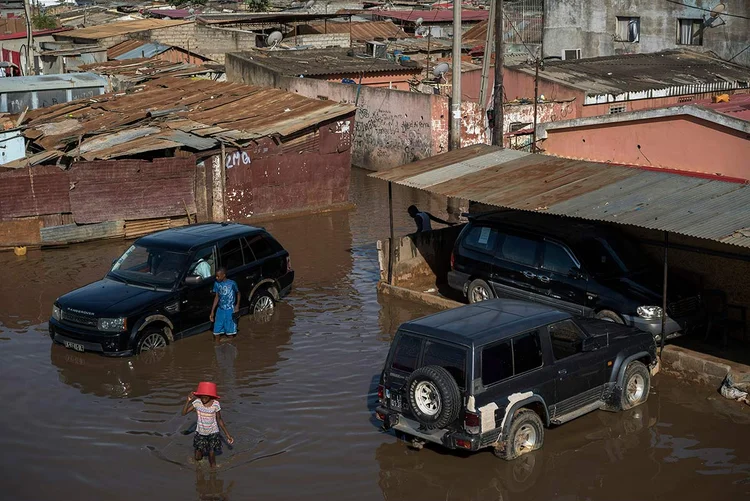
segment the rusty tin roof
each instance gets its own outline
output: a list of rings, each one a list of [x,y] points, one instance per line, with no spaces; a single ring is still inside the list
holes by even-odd
[[[355,107],[328,101],[320,101],[275,89],[220,82],[203,79],[194,80],[174,77],[164,77],[146,82],[134,92],[104,95],[31,111],[27,114],[24,133],[34,150],[58,150],[67,156],[89,160],[115,158],[170,148],[182,148],[191,151],[211,150],[224,141],[232,145],[243,145],[253,140],[269,136],[282,138],[324,122],[354,113]]]
[[[462,198],[495,206],[631,225],[713,240],[744,247],[750,247],[750,185],[668,172],[562,158],[502,149],[495,146],[475,145],[384,171],[373,173],[372,177],[450,197]]]

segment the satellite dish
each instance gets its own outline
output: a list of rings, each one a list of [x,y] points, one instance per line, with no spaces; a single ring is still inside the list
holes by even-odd
[[[423,22],[424,21],[422,17],[419,17],[415,22],[416,26],[421,26]]]
[[[447,73],[450,69],[450,67],[448,63],[441,63],[439,64],[433,68],[433,74],[436,78],[441,79],[442,79],[446,72]]]
[[[267,45],[271,47],[272,49],[277,47],[279,43],[283,40],[283,35],[281,32],[277,31],[273,31],[272,33],[268,35],[267,40]]]
[[[724,12],[726,8],[726,6],[724,3],[720,3],[714,7],[711,11],[710,15],[712,18],[716,18]]]
[[[311,9],[315,4],[315,0],[310,0],[305,4],[305,8],[307,9]]]
[[[415,35],[418,36],[423,37],[429,34],[429,28],[424,26],[419,26],[415,31]]]
[[[188,12],[191,16],[195,14],[195,9],[191,8],[190,8]]]
[[[299,8],[301,7],[301,3],[297,1],[292,1],[290,5],[290,8],[294,9]]]

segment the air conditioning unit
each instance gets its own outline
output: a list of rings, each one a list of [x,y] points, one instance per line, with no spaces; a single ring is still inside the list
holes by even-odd
[[[566,49],[562,51],[562,59],[565,60],[570,60],[581,59],[581,49]]]

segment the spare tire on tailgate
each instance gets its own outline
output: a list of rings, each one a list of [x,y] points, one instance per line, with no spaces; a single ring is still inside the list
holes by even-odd
[[[452,375],[444,368],[432,365],[420,368],[413,372],[408,379],[406,385],[406,400],[411,411],[416,420],[428,429],[435,429],[444,428],[456,420],[460,412],[461,399],[458,386]]]

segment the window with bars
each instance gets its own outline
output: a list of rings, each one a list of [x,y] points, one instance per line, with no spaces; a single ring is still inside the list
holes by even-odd
[[[614,105],[610,106],[609,110],[609,114],[614,114],[623,113],[627,111],[627,106],[623,104],[624,105]]]
[[[677,28],[677,44],[682,45],[697,45],[699,46],[703,44],[703,31],[702,27],[703,21],[700,19],[678,19]]]
[[[639,42],[640,32],[640,17],[627,17],[617,16],[616,37],[616,41],[629,42]]]

